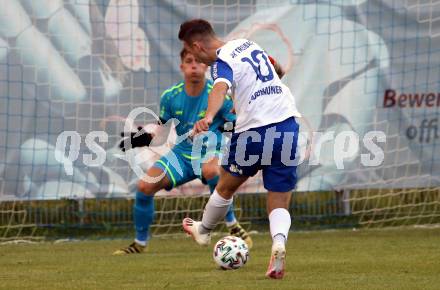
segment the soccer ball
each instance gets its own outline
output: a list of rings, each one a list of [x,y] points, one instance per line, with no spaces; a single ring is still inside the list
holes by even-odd
[[[232,236],[226,236],[218,241],[215,245],[213,251],[213,257],[216,263],[224,270],[238,269],[244,265],[248,261],[249,257],[249,251],[247,245],[244,240],[238,237]]]

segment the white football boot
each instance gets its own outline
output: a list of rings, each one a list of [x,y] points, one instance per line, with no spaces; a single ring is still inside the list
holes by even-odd
[[[203,246],[207,246],[210,244],[211,238],[211,234],[209,233],[203,234],[199,232],[199,229],[201,225],[201,221],[195,221],[190,218],[186,218],[182,220],[182,225],[185,232],[193,237],[193,238],[199,245]]]
[[[266,276],[273,279],[282,279],[284,275],[285,267],[285,262],[286,254],[285,243],[275,242],[272,246],[272,250],[270,262],[266,273]]]

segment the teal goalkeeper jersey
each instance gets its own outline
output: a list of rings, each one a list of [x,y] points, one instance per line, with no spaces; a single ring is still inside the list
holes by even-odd
[[[184,82],[180,82],[163,92],[160,102],[160,118],[164,123],[173,118],[179,120],[179,124],[176,127],[176,132],[179,137],[193,129],[194,124],[205,116],[208,105],[208,96],[211,91],[213,86],[212,81],[207,80],[204,88],[202,92],[199,96],[188,96],[185,91]],[[217,136],[217,144],[216,148],[220,148],[221,142],[221,133],[220,128],[223,128],[224,123],[235,120],[235,114],[232,113],[233,105],[231,98],[227,96],[221,108],[215,117],[210,127],[210,131],[214,132]],[[185,156],[191,156],[192,146],[191,140],[187,139],[174,146],[173,150]]]

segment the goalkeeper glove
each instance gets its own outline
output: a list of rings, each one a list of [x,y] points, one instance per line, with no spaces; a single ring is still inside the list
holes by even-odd
[[[153,138],[152,134],[145,131],[143,127],[137,127],[138,131],[136,132],[129,132],[127,133],[123,132],[121,133],[121,137],[123,137],[119,144],[120,149],[124,152],[128,150],[133,148],[140,147],[149,146]]]

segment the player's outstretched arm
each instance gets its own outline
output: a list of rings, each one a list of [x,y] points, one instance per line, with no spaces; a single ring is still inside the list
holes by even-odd
[[[217,113],[221,108],[225,99],[226,93],[227,95],[228,86],[224,81],[215,83],[211,92],[208,98],[208,106],[205,117],[197,122],[196,122],[194,126],[194,130],[193,134],[197,134],[209,130],[209,127]]]

